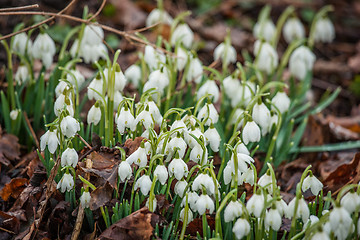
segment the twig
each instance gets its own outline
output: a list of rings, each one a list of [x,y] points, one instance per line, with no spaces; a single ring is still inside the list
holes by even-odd
[[[38,149],[40,149],[40,145],[35,133],[31,125],[26,112],[24,110],[23,115],[27,125],[30,130],[31,134],[34,139],[35,142]]]
[[[93,19],[99,15],[106,3],[106,0],[103,0],[101,5],[95,14],[88,19],[87,22],[90,23],[92,19]]]
[[[26,10],[34,8],[39,8],[39,5],[37,4],[32,4],[34,5],[29,5],[17,7],[4,8],[0,8],[0,12],[12,11],[25,10]]]
[[[82,226],[84,215],[84,209],[82,205],[83,204],[80,204],[78,209],[78,213],[74,228],[73,232],[72,233],[71,240],[77,240],[79,236]]]
[[[8,230],[4,228],[0,227],[0,231],[1,230],[5,232],[12,233],[10,234],[15,234],[15,232]]]
[[[78,133],[77,135],[84,144],[90,149],[92,149],[91,145],[89,145]]]

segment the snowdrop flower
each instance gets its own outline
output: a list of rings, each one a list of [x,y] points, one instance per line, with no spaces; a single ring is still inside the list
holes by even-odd
[[[259,178],[258,183],[261,187],[266,188],[271,195],[273,192],[273,186],[272,177],[269,170],[268,172],[267,170],[266,174],[265,174]],[[276,182],[275,183],[276,185]]]
[[[288,111],[290,104],[290,100],[286,93],[282,91],[280,91],[276,93],[276,94],[272,99],[272,103],[277,107],[280,112],[280,113],[284,113],[284,112]]]
[[[304,179],[302,187],[302,191],[304,192],[310,188],[312,193],[312,194],[317,195],[323,187],[323,185],[316,177],[311,174]]]
[[[268,229],[269,229],[270,226],[274,231],[278,231],[280,228],[282,221],[281,215],[279,213],[276,209],[271,208],[266,214],[265,217],[265,228]]]
[[[126,79],[133,83],[136,88],[140,86],[139,85],[141,80],[141,68],[137,65],[133,64],[135,65],[132,65],[126,70],[124,74],[125,74]]]
[[[48,34],[44,33],[40,33],[35,40],[32,49],[32,54],[35,59],[41,59],[44,66],[48,69],[51,65],[53,61],[53,56],[55,55],[56,49],[55,44],[51,37]]]
[[[236,152],[239,153],[245,154],[250,156],[250,153],[246,146],[242,143],[241,143],[237,145],[236,148]]]
[[[257,22],[254,26],[253,32],[255,37],[259,39],[263,39],[268,42],[270,42],[273,38],[276,32],[276,28],[272,20],[268,19],[264,21],[260,23],[261,22]]]
[[[235,78],[232,76],[228,76],[223,80],[223,84],[225,93],[230,99],[234,97],[237,94],[239,94],[240,84],[240,83],[239,79]]]
[[[181,119],[177,120],[175,120],[172,125],[171,124],[170,131],[171,131],[178,128],[179,129],[178,132],[181,133],[182,133],[182,134],[187,132],[187,128],[183,120]]]
[[[89,192],[88,191],[84,191],[81,196],[80,198],[80,202],[81,204],[84,208],[88,208],[90,205],[91,196]]]
[[[208,152],[206,148],[205,147],[205,152],[202,148],[201,145],[197,144],[196,144],[194,148],[191,150],[190,155],[190,160],[191,160],[202,165],[206,164],[208,159]]]
[[[231,222],[235,220],[237,218],[241,216],[243,212],[243,208],[242,204],[238,201],[230,201],[226,207],[224,211],[224,221],[227,222]]]
[[[127,161],[123,161],[119,164],[118,169],[118,174],[121,182],[125,182],[125,179],[129,180],[131,178],[132,174],[132,170],[130,165]]]
[[[254,184],[254,173],[253,169],[249,168],[245,173],[243,173],[242,177],[244,180],[244,182],[250,184],[252,187]]]
[[[256,57],[255,64],[258,69],[267,73],[267,74],[271,74],[273,71],[278,65],[278,55],[274,48],[268,43],[266,42],[262,42],[258,39],[255,43],[254,48],[254,54]]]
[[[352,219],[349,213],[345,208],[336,206],[330,213],[329,218],[330,225],[335,237],[338,239],[343,239],[345,240],[351,231],[352,226],[353,224]]]
[[[172,17],[165,11],[161,11],[161,10],[156,8],[151,11],[146,20],[146,26],[148,27],[155,24],[160,23],[164,23],[170,26],[173,21]]]
[[[259,104],[258,101],[254,106],[252,110],[252,117],[255,122],[261,127],[262,132],[262,136],[263,136],[268,132],[270,121],[270,112],[269,110],[264,103]]]
[[[179,195],[182,199],[184,197],[185,191],[186,188],[188,183],[184,180],[180,180],[182,181],[178,181],[175,185],[174,190],[175,194]]]
[[[59,146],[59,141],[57,135],[57,130],[48,130],[42,137],[41,135],[40,141],[40,145],[41,151],[44,151],[46,146],[47,144],[48,146],[49,151],[52,155],[56,151],[58,144]]]
[[[224,169],[223,174],[224,181],[225,185],[228,185],[232,180],[233,176],[235,176],[235,172],[233,164],[234,163],[229,161]],[[238,168],[238,186],[242,185],[243,184],[243,180],[242,173]]]
[[[353,191],[349,191],[349,192],[345,194],[342,198],[340,202],[340,205],[344,208],[351,214],[357,210],[355,209],[358,209],[360,205],[360,197],[357,193]]]
[[[64,107],[68,112],[70,116],[74,116],[74,110],[70,97],[69,97],[62,93],[59,96],[56,100],[54,104],[54,112],[57,117],[59,117],[60,113],[63,111]]]
[[[166,161],[168,162],[173,157],[175,152],[177,151],[178,155],[179,158],[183,158],[185,154],[186,148],[187,150],[187,145],[185,141],[180,135],[180,133],[175,137],[171,139],[169,143],[167,144],[165,149],[165,153],[167,156],[167,157]]]
[[[144,196],[148,195],[149,192],[151,188],[152,182],[149,176],[147,175],[143,175],[136,181],[135,186],[135,190],[139,189],[139,187],[141,192]]]
[[[206,139],[206,142],[210,144],[210,148],[211,148],[213,152],[218,152],[219,150],[219,149],[221,138],[218,132],[214,126],[212,125],[205,131],[204,135]]]
[[[252,98],[253,95],[249,86],[250,81],[245,84],[245,83],[240,84],[240,85],[238,89],[235,94],[230,97],[231,102],[231,106],[234,108],[241,104],[241,106],[247,106],[250,102]]]
[[[25,52],[29,55],[32,48],[33,43],[32,42],[29,38],[26,33],[22,32],[14,36],[13,44],[12,46],[12,50],[21,54],[21,55],[25,55]]]
[[[187,224],[186,222],[187,226],[193,219],[193,214],[191,210],[189,209],[188,209]],[[184,220],[185,212],[185,208],[183,208],[180,212],[180,216],[179,216],[181,221],[183,222]]]
[[[300,46],[300,47],[294,50],[290,57],[289,62],[289,67],[291,74],[298,78],[298,79],[303,80],[308,72],[308,71],[312,71],[314,63],[316,59],[315,55],[314,55],[308,47],[304,46]]]
[[[18,113],[19,115],[20,111],[19,109],[15,109],[11,111],[9,115],[10,115],[10,117],[14,122],[18,117]]]
[[[196,84],[199,84],[201,82],[203,74],[203,69],[201,61],[197,58],[196,57],[192,57],[189,63],[189,67],[187,73],[186,78],[188,82],[194,80]]]
[[[66,91],[69,92],[69,88],[70,89],[67,82],[60,80],[59,81],[59,82],[56,87],[55,90],[56,98],[57,98]]]
[[[217,111],[212,103],[206,103],[200,110],[197,117],[200,121],[206,120],[204,124],[204,125],[209,126],[212,124],[216,124],[218,122],[219,116]]]
[[[122,92],[127,82],[127,80],[125,76],[121,70],[118,64],[117,63],[115,67],[114,82],[114,90]],[[111,75],[112,69],[109,70],[107,67],[104,71],[105,82],[108,82],[109,78],[110,78],[109,73],[109,71]]]
[[[136,118],[134,122],[135,129],[139,123],[142,123],[145,128],[145,129],[149,129],[152,125],[153,127],[153,120],[151,116],[151,114],[148,109],[148,107],[147,107],[142,111],[141,111],[139,115]]]
[[[97,93],[103,94],[103,79],[102,79],[99,74],[97,77],[92,80],[88,87],[88,99],[91,100],[95,99],[96,100],[102,100],[102,97]],[[93,91],[96,90],[97,92]]]
[[[198,128],[194,128],[194,129],[189,131],[184,137],[185,137],[185,141],[186,141],[190,148],[194,148],[195,146],[199,145],[197,141],[190,135],[190,133],[196,137],[201,140],[201,139],[205,139],[205,137],[203,133]]]
[[[144,60],[149,67],[150,71],[156,70],[163,63],[165,63],[166,59],[163,53],[159,51],[154,49],[152,46],[148,45],[145,47]]]
[[[151,114],[153,118],[158,125],[161,125],[163,118],[158,107],[154,101],[149,101],[148,103],[147,101],[148,108],[149,106],[149,111]]]
[[[101,27],[94,24],[90,24],[85,26],[83,36],[82,43],[92,45],[96,45],[101,44],[104,38],[104,33]]]
[[[305,38],[305,29],[303,25],[299,19],[295,17],[291,17],[293,18],[289,18],[285,23],[283,29],[283,33],[285,41],[290,44],[292,41]]]
[[[125,107],[120,110],[120,113],[117,119],[117,128],[121,135],[123,135],[125,130],[125,127],[131,129],[129,130],[134,131],[136,127],[136,126],[134,123],[134,117],[126,104]]]
[[[199,195],[195,192],[189,192],[188,195],[188,203],[191,209],[195,212],[197,211],[197,205],[196,205],[198,198],[199,200]],[[186,197],[184,197],[181,203],[181,207],[185,206],[186,201]]]
[[[61,189],[60,190],[63,194],[66,191],[70,191],[72,190],[74,186],[74,182],[73,177],[71,174],[67,173],[66,172],[58,183],[57,185],[57,189]]]
[[[235,235],[237,239],[241,239],[245,236],[247,236],[250,232],[250,226],[249,222],[245,219],[241,218],[239,218],[235,223],[232,230]]]
[[[96,125],[100,122],[101,118],[101,110],[99,104],[94,104],[90,109],[87,116],[87,121],[89,125],[92,123],[95,125]]]
[[[310,226],[318,222],[319,220],[319,218],[318,217],[314,215],[310,215],[309,219],[304,223],[303,228],[304,229],[309,226],[306,225],[308,225]]]
[[[260,140],[260,129],[258,125],[253,121],[251,121],[246,123],[243,129],[242,137],[244,144],[248,144],[250,142],[259,142]]]
[[[157,200],[155,196],[153,199],[153,209],[151,210],[155,211],[157,206]],[[145,206],[149,208],[149,199],[151,198],[148,198],[145,204]]]
[[[237,54],[235,48],[229,44],[228,46],[226,43],[221,43],[215,48],[214,53],[214,61],[221,59],[226,65],[229,63],[235,63],[237,59]]]
[[[178,71],[182,71],[185,67],[189,57],[188,56],[188,52],[185,50],[180,46],[176,48],[176,63]]]
[[[194,34],[190,28],[187,24],[183,23],[184,24],[179,24],[175,29],[171,36],[171,37],[170,41],[173,46],[178,42],[182,43],[186,48],[190,48],[194,39]]]
[[[29,75],[28,68],[24,65],[20,65],[18,68],[14,78],[15,78],[17,84],[20,85],[22,84],[28,79]]]
[[[259,218],[264,207],[264,197],[262,194],[258,194],[256,193],[252,195],[252,196],[248,201],[246,205],[247,211],[248,209],[249,214],[253,214],[255,217]]]
[[[61,158],[61,166],[63,167],[67,166],[71,166],[75,168],[78,162],[78,155],[75,149],[73,148],[68,148],[62,153]]]
[[[310,213],[308,206],[306,202],[302,196],[298,201],[298,207],[296,213],[294,217],[295,206],[296,198],[295,196],[290,202],[287,209],[285,216],[290,219],[293,217],[297,218],[295,219],[302,218],[303,223],[304,223],[309,219]]]
[[[77,70],[70,70],[71,73],[67,73],[66,78],[77,90],[85,81],[85,79],[83,75]]]
[[[157,176],[157,180],[159,180],[159,181],[163,186],[166,182],[168,177],[168,172],[165,166],[163,165],[158,165],[155,170],[154,172],[154,176]]]
[[[188,167],[187,165],[182,159],[178,158],[174,158],[170,163],[168,166],[169,174],[171,178],[174,175],[176,179],[180,181],[184,176],[187,176],[188,172]]]
[[[123,99],[123,97],[120,91],[115,91],[114,93],[114,97],[113,102],[114,100],[113,110],[116,112],[117,111],[120,104]],[[107,97],[106,95],[106,102],[108,98]]]
[[[144,142],[142,142],[140,146],[137,150],[130,155],[126,160],[130,165],[134,163],[139,166],[139,168],[145,167],[147,164],[147,153],[144,144]]]
[[[70,116],[67,116],[63,118],[60,123],[60,128],[62,132],[65,136],[69,138],[74,136],[79,130],[80,132],[80,125],[78,121],[74,118]]]
[[[335,29],[333,24],[330,20],[329,18],[322,18],[324,19],[320,19],[315,23],[314,38],[315,42],[318,42],[329,43],[333,41],[335,37]]]
[[[311,240],[330,240],[329,236],[328,235],[325,231],[318,231],[320,232],[316,232],[311,238]]]
[[[238,161],[238,169],[242,172],[246,172],[248,168],[247,164],[254,163],[254,159],[248,155],[246,154],[241,153],[237,153],[236,156],[236,157]],[[229,162],[231,164],[231,168],[234,169],[235,169],[235,165],[234,164],[235,160],[235,156],[233,153]]]
[[[212,214],[214,210],[214,203],[212,199],[207,195],[206,194],[202,194],[198,199],[196,202],[196,208],[200,216],[201,215],[205,214],[206,209],[208,209],[210,214]]]
[[[213,180],[209,175],[202,173],[203,174],[199,174],[194,180],[192,186],[192,191],[195,191],[202,190],[202,187],[205,187],[208,194],[210,195],[214,195],[215,193],[215,185]]]
[[[219,98],[219,89],[215,81],[213,80],[207,80],[199,89],[197,93],[197,100],[198,100],[204,96],[207,95],[209,95],[213,101],[213,102],[217,102]]]
[[[286,202],[282,199],[278,199],[275,203],[275,206],[280,215],[283,216],[286,212],[288,206],[287,206]]]

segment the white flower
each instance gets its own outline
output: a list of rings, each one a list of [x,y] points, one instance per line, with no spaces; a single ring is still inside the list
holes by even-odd
[[[316,232],[311,238],[311,240],[330,240],[330,239],[327,233],[323,231],[319,232]]]
[[[117,128],[121,135],[125,134],[124,133],[125,127],[129,128],[132,131],[134,131],[136,126],[134,123],[134,117],[131,112],[127,107],[123,108],[122,108],[119,115],[117,119]]]
[[[260,140],[260,129],[257,124],[253,121],[246,123],[243,129],[242,138],[244,143],[247,144],[250,142],[259,142]]]
[[[286,93],[281,91],[280,91],[276,93],[276,94],[272,99],[272,103],[277,107],[280,112],[280,113],[284,113],[284,112],[288,111],[290,104],[290,100]]]
[[[48,69],[51,65],[53,61],[53,56],[55,55],[56,49],[55,44],[51,37],[48,34],[44,33],[40,33],[35,40],[32,49],[32,54],[35,59],[41,59],[44,66]]]
[[[134,64],[127,68],[127,69],[124,74],[125,74],[126,79],[133,83],[136,88],[139,86],[141,79],[141,68],[137,65]]]
[[[250,88],[251,82],[241,83],[235,94],[230,97],[231,103],[231,105],[233,108],[238,107],[239,104],[241,104],[241,106],[247,106],[250,102],[252,98],[253,95]]]
[[[286,212],[287,208],[288,207],[286,203],[283,199],[280,199],[276,201],[275,204],[277,210],[282,217]]]
[[[285,23],[283,28],[283,32],[284,38],[287,43],[290,43],[295,40],[305,38],[305,29],[303,25],[299,19],[295,17],[291,17],[293,18],[289,18]]]
[[[318,217],[314,215],[310,215],[310,216],[307,222],[304,223],[303,228],[304,229],[309,226],[306,225],[308,225],[310,226],[318,222],[319,220],[319,218]]]
[[[235,49],[233,46],[225,44],[226,43],[221,43],[215,48],[214,53],[214,61],[219,60],[221,57],[222,62],[226,64],[224,65],[228,65],[230,63],[235,63],[237,59],[237,54]]]
[[[351,214],[357,210],[360,206],[360,196],[355,192],[351,192],[346,193],[342,198],[340,202],[341,206],[346,209],[349,213],[350,214]]]
[[[196,137],[201,140],[202,139],[200,138],[205,139],[205,137],[203,133],[202,133],[200,129],[196,128],[193,128],[195,129],[189,131],[189,132],[185,134],[185,140],[189,146],[190,148],[194,148],[195,146],[199,145],[198,143],[190,134],[194,135]]]
[[[277,209],[272,209],[272,208],[266,213],[265,220],[265,227],[267,230],[270,226],[274,231],[278,231],[280,228],[282,221],[282,219]]]
[[[81,204],[84,208],[88,208],[90,206],[90,202],[91,196],[89,192],[88,191],[84,191],[80,198],[80,202]]]
[[[173,176],[174,175],[177,180],[181,180],[184,176],[187,176],[188,172],[188,167],[185,162],[181,159],[180,158],[176,158],[172,160],[168,166],[169,174],[171,176]]]
[[[214,101],[212,102],[217,102],[219,98],[219,89],[215,81],[213,80],[207,80],[199,89],[197,93],[197,100],[198,100],[204,96],[207,95]]]
[[[264,208],[264,196],[261,194],[253,194],[251,198],[248,201],[246,205],[247,211],[248,209],[249,214],[253,214],[255,217],[259,218]]]
[[[204,135],[206,139],[207,143],[209,143],[211,148],[213,152],[218,152],[219,150],[219,149],[221,138],[217,130],[212,126],[211,126],[205,131]]]
[[[192,191],[195,191],[202,190],[202,187],[205,187],[208,195],[214,195],[215,193],[215,185],[213,180],[209,175],[202,173],[203,174],[199,174],[194,180],[192,186]]]
[[[237,153],[236,155],[238,162],[238,170],[240,170],[242,172],[246,172],[248,168],[247,164],[254,163],[254,159],[248,155],[246,154],[241,153]],[[235,160],[235,156],[233,153],[230,160],[228,163],[231,164],[231,168],[234,169],[235,169],[235,164],[234,166]]]
[[[188,52],[185,50],[180,46],[176,48],[176,64],[178,71],[182,71],[185,67],[187,62],[188,62],[189,57],[188,56]]]
[[[231,99],[237,94],[239,94],[240,87],[240,83],[239,79],[235,78],[232,76],[227,76],[223,81],[224,90],[226,95]]]
[[[66,78],[75,88],[75,89],[79,89],[85,81],[85,79],[83,75],[77,70],[70,70],[71,73],[67,73]]]
[[[183,120],[181,119],[179,120],[175,120],[172,125],[171,124],[170,131],[171,131],[178,128],[178,130],[177,131],[181,133],[185,133],[187,132],[187,128]]]
[[[289,67],[291,74],[298,78],[298,79],[303,80],[308,72],[308,71],[312,71],[314,63],[316,59],[315,55],[314,55],[308,47],[304,46],[301,46],[296,49],[293,52],[290,57],[289,62]]]
[[[101,27],[94,24],[90,24],[85,26],[83,35],[82,44],[85,44],[92,45],[92,46],[101,44],[104,38],[104,33]]]
[[[229,161],[224,169],[223,174],[224,181],[225,185],[228,185],[232,180],[233,176],[235,176],[235,171],[234,169],[233,162]],[[243,179],[241,171],[238,168],[238,182],[237,180],[238,186],[239,186],[243,184]]]
[[[226,207],[224,211],[224,221],[227,222],[231,222],[235,220],[237,218],[241,216],[243,212],[243,208],[242,204],[238,201],[230,201]]]
[[[168,177],[168,172],[165,166],[163,165],[158,165],[155,170],[154,172],[154,176],[157,176],[157,180],[159,180],[159,181],[163,186],[166,182]]]
[[[62,93],[57,98],[54,104],[54,112],[57,117],[59,117],[60,113],[63,111],[64,107],[65,107],[67,111],[68,111],[70,116],[74,116],[74,111],[70,97],[69,97]]]
[[[203,70],[201,61],[197,58],[192,57],[189,63],[189,67],[187,73],[186,78],[188,82],[194,80],[196,84],[199,84],[201,82],[203,74]]]
[[[113,110],[116,111],[117,111],[120,104],[123,99],[123,97],[120,91],[115,91],[114,93],[114,97],[113,102],[114,100]],[[106,95],[106,102],[108,98],[107,97]]]
[[[250,231],[250,226],[249,222],[245,219],[241,218],[239,218],[235,223],[232,229],[232,230],[235,235],[237,239],[242,239],[243,237],[248,235]]]
[[[20,112],[20,109],[15,109],[11,111],[9,115],[10,115],[10,118],[14,121],[17,119]]]
[[[266,42],[262,42],[258,39],[255,43],[254,48],[254,54],[256,57],[255,64],[256,66],[259,70],[264,71],[268,74],[271,74],[273,71],[278,65],[278,55],[274,48],[268,43]]]
[[[188,225],[193,219],[193,214],[191,210],[189,209],[188,209],[187,224]],[[180,216],[179,216],[181,221],[183,222],[184,220],[185,212],[185,208],[183,208],[180,212]]]
[[[323,185],[316,177],[312,175],[309,175],[304,179],[302,187],[302,191],[304,192],[310,188],[312,193],[312,194],[317,195],[323,187]]]
[[[304,223],[309,219],[310,213],[308,206],[302,196],[301,199],[298,200],[298,206],[296,214],[294,215],[295,207],[296,197],[292,199],[289,204],[285,216],[286,214],[286,217],[290,219],[290,218],[295,217],[296,219],[301,218],[302,218],[303,223]]]
[[[165,64],[166,59],[163,53],[159,51],[154,49],[152,46],[148,45],[145,47],[144,60],[149,67],[150,71],[156,70],[160,66],[161,66],[163,62]]]
[[[91,82],[88,87],[88,99],[91,100],[93,99],[98,100],[102,100],[101,96],[97,93],[103,94],[103,79],[99,76],[95,78],[91,81]],[[93,91],[96,90],[97,92]]]
[[[142,111],[140,113],[136,118],[134,122],[134,124],[135,128],[138,124],[138,123],[142,123],[145,128],[145,129],[149,129],[154,124],[152,119],[151,114],[148,109],[148,107],[147,107]]]
[[[162,10],[156,8],[151,11],[146,20],[146,26],[148,27],[155,24],[161,22],[159,23],[164,23],[170,25],[172,25],[171,24],[173,20],[169,14],[165,11],[160,11]]]
[[[351,228],[353,224],[352,219],[349,213],[345,208],[341,207],[336,207],[330,212],[329,219],[330,225],[335,237],[340,240],[343,239],[345,240],[351,231]]]
[[[212,214],[214,210],[214,203],[212,199],[207,195],[202,194],[197,200],[196,203],[196,208],[200,216],[201,215],[205,214],[206,209],[208,209],[210,214]]]
[[[188,183],[184,180],[180,181],[178,181],[175,185],[174,190],[175,194],[179,195],[182,199],[184,196],[185,192],[185,188],[186,188]]]
[[[29,77],[29,74],[27,66],[23,65],[20,65],[18,68],[14,78],[15,78],[17,84],[20,85],[24,83]]]
[[[127,161],[123,161],[119,164],[118,169],[118,174],[121,182],[124,182],[126,178],[128,181],[131,178],[132,174],[132,170],[130,165]]]
[[[258,183],[261,187],[266,188],[271,195],[273,192],[273,188],[272,177],[270,173],[271,172],[268,172],[266,173],[262,176],[259,178]],[[276,185],[276,182],[275,183]]]
[[[171,36],[171,40],[170,41],[173,46],[178,42],[182,43],[186,48],[190,48],[194,39],[194,34],[190,28],[187,24],[183,23],[184,24],[179,24],[175,29]]]
[[[125,76],[118,65],[117,64],[115,68],[114,81],[114,90],[122,92],[127,82],[127,80]],[[105,81],[108,82],[110,76],[109,75],[109,71],[111,75],[112,69],[109,70],[107,67],[104,71]]]
[[[244,182],[249,184],[253,186],[254,184],[254,173],[253,169],[249,168],[245,173],[243,173],[242,177],[244,180]]]
[[[158,107],[154,101],[149,101],[148,103],[147,101],[148,108],[149,106],[149,111],[151,114],[153,118],[158,125],[161,125],[163,118]]]
[[[63,167],[67,166],[71,166],[75,168],[78,162],[78,155],[75,149],[73,148],[68,148],[62,153],[61,158],[61,166]]]
[[[258,101],[254,106],[252,110],[252,117],[255,122],[261,127],[262,135],[264,136],[268,131],[270,123],[271,118],[269,109],[268,109],[264,103],[259,104]]]
[[[196,144],[194,148],[191,150],[190,155],[190,160],[191,160],[202,165],[206,164],[208,159],[208,152],[206,148],[205,147],[205,152],[202,148],[200,144]]]
[[[33,43],[32,42],[29,38],[26,33],[22,32],[14,36],[12,47],[12,50],[21,54],[21,55],[25,55],[25,52],[29,55],[31,51]]]
[[[273,38],[276,32],[276,28],[273,22],[269,19],[267,19],[261,23],[257,22],[254,26],[253,32],[255,37],[259,39],[263,39],[268,42],[270,42]]]
[[[157,204],[157,200],[155,196],[153,199],[152,211],[154,212],[156,210]],[[149,199],[151,198],[148,198],[145,204],[145,206],[149,208]]]
[[[320,42],[329,43],[333,41],[335,37],[335,29],[333,24],[330,20],[329,18],[322,18],[324,19],[320,19],[315,23],[314,38],[315,42]]]
[[[56,150],[57,146],[59,145],[59,141],[57,135],[57,130],[48,130],[40,139],[40,145],[41,151],[44,151],[47,144],[48,146],[49,152],[53,154]]]
[[[141,192],[144,196],[148,195],[149,192],[151,188],[152,182],[149,176],[147,175],[143,175],[136,181],[135,186],[135,190],[139,189],[139,187]]]
[[[168,161],[173,157],[176,150],[178,150],[178,156],[179,158],[183,158],[185,154],[186,148],[187,150],[187,145],[183,138],[180,137],[180,133],[179,136],[177,136],[171,139],[169,143],[167,144],[165,149],[165,153],[167,156],[166,162],[167,161]]]
[[[197,208],[196,203],[199,198],[198,194],[195,192],[189,192],[188,195],[188,203],[191,209],[195,212],[197,211]],[[184,197],[181,203],[181,207],[185,206],[186,201],[186,197]]]
[[[59,81],[59,82],[56,87],[55,89],[55,93],[57,98],[62,94],[63,94],[65,90],[69,91],[70,88],[69,87],[67,82],[60,80]]]
[[[65,191],[69,191],[73,189],[74,185],[74,183],[73,176],[71,174],[67,173],[66,172],[58,183],[57,185],[57,189],[61,189],[60,190],[63,194]]]
[[[209,126],[212,124],[216,124],[218,122],[219,116],[217,111],[212,103],[206,103],[200,110],[197,117],[200,121],[206,120],[204,124],[204,125]]]
[[[67,116],[63,118],[60,123],[60,128],[62,132],[65,136],[69,138],[74,136],[79,130],[80,132],[80,125],[78,121],[74,118],[70,116]]]
[[[141,144],[136,151],[131,154],[126,160],[130,165],[134,163],[140,167],[141,168],[146,166],[147,164],[147,153],[144,144]]]
[[[236,148],[236,152],[238,153],[242,153],[250,156],[250,153],[246,146],[242,143],[241,143],[237,145]]]
[[[87,121],[89,125],[92,123],[95,125],[97,125],[101,119],[101,110],[99,106],[95,106],[97,105],[95,103],[90,109],[87,116]]]

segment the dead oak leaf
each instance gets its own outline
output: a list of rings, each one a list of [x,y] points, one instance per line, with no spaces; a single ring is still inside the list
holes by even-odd
[[[25,188],[28,183],[29,180],[25,178],[13,178],[10,183],[6,184],[2,190],[1,189],[0,194],[1,198],[5,201],[9,201],[8,200],[11,195],[13,198],[17,198]]]

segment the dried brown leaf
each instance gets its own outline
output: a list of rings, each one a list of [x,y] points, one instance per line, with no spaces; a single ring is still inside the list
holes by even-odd
[[[104,205],[110,201],[111,201],[113,190],[113,189],[109,183],[107,181],[104,186],[98,188],[92,192],[91,191],[90,210],[92,210],[93,211]]]
[[[1,189],[0,194],[1,198],[5,201],[9,201],[8,200],[11,195],[13,198],[17,198],[25,188],[28,183],[29,180],[24,178],[13,178],[10,183],[6,184],[2,190]]]

